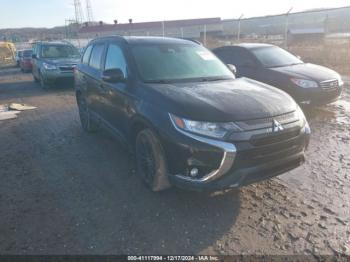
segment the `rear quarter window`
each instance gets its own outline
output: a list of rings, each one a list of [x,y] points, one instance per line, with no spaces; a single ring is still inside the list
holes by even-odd
[[[226,49],[222,49],[215,52],[220,59],[226,64],[232,64],[236,66],[243,66],[249,63],[255,63],[248,53],[244,49],[238,48],[224,48]]]
[[[90,57],[92,49],[92,45],[91,45],[87,47],[85,51],[82,59],[82,63],[84,64],[88,64],[89,62]]]

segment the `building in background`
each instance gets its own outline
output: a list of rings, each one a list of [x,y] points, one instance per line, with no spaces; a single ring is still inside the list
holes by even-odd
[[[98,36],[117,35],[126,35],[143,36],[147,35],[156,36],[182,37],[191,38],[199,38],[204,35],[218,35],[222,34],[222,22],[221,18],[205,18],[203,19],[175,20],[171,21],[158,21],[152,22],[132,23],[134,22],[120,24],[116,22],[113,24],[105,24],[101,22],[97,25],[91,25],[87,23],[80,29],[78,34],[80,38],[93,38]]]
[[[289,29],[288,32],[288,44],[299,44],[297,43],[303,44],[313,42],[323,43],[323,42],[325,38],[326,32],[325,28],[321,27],[319,28],[309,28]]]
[[[312,31],[316,28],[321,28],[326,33],[350,32],[350,6],[347,7],[328,9],[313,10],[288,14],[288,30],[297,30],[302,29]],[[236,19],[223,20],[222,24],[223,26],[223,35],[230,37],[237,37],[239,29],[239,22],[240,24],[240,31],[243,36],[274,36],[278,35],[283,36],[285,32],[286,22],[287,17],[285,13],[281,15]]]
[[[279,45],[283,45],[287,36],[288,38],[288,43],[308,40],[317,41],[327,39],[329,35],[336,35],[337,39],[343,38],[347,41],[350,30],[350,6],[340,8],[313,10],[301,12],[269,16],[237,19],[229,19],[223,20],[219,17],[209,18],[135,23],[130,19],[129,23],[119,23],[116,19],[113,24],[107,24],[103,22],[87,21],[81,24],[77,23],[74,19],[67,19],[65,26],[57,27],[49,29],[41,28],[0,29],[0,39],[5,38],[13,42],[28,42],[38,40],[59,40],[66,39],[71,41],[76,40],[79,44],[84,45],[86,41],[81,40],[89,40],[99,36],[116,35],[159,36],[180,37],[197,39],[203,42],[210,42],[210,38],[215,38],[223,41],[228,44],[239,41],[268,42]],[[237,36],[240,31],[240,37]],[[93,18],[92,14],[90,20]]]

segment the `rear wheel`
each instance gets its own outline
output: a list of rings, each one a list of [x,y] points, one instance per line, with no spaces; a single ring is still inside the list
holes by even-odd
[[[78,95],[77,97],[77,101],[79,112],[80,119],[82,127],[83,127],[84,131],[91,133],[98,131],[99,127],[97,123],[92,119],[90,111],[87,103],[85,98],[81,95]]]
[[[165,158],[163,150],[161,144],[159,140],[155,134],[151,129],[144,129],[137,135],[136,142],[136,151],[137,173],[145,183],[151,190],[155,192],[164,190],[170,187],[170,184],[167,177],[167,171]]]

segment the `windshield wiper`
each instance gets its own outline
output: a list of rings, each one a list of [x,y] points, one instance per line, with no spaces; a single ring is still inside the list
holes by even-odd
[[[160,79],[158,80],[147,80],[143,82],[146,83],[155,83],[164,84],[172,82],[170,80]]]
[[[199,81],[202,82],[209,82],[216,81],[227,80],[230,78],[216,77],[217,78],[212,77],[210,78],[200,78]]]
[[[290,66],[299,65],[304,63],[298,62],[300,63],[294,63],[290,64]]]

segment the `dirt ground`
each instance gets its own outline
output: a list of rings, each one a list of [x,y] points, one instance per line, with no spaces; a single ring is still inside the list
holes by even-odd
[[[0,122],[0,254],[225,254],[330,254],[350,254],[350,88],[346,89],[341,99],[334,104],[306,112],[313,132],[306,165],[274,179],[225,193],[206,194],[182,191],[175,189],[159,194],[149,192],[135,174],[134,162],[124,149],[105,132],[90,135],[83,132],[79,120],[73,91],[71,87],[57,87],[49,91],[44,91],[34,83],[30,74],[22,74],[13,68],[0,71],[0,105],[16,102],[37,106],[36,110],[22,112],[17,119]]]

